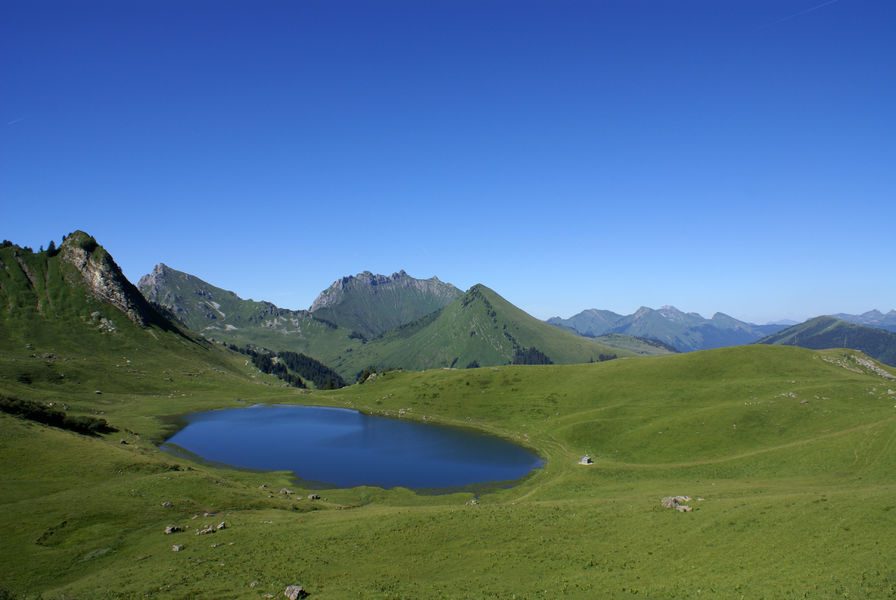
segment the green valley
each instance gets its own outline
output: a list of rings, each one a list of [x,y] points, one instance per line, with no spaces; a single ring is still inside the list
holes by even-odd
[[[77,416],[102,419],[116,431],[73,431],[14,414],[0,413],[0,591],[7,598],[283,598],[286,586],[300,584],[315,598],[411,598],[809,597],[889,598],[896,594],[896,577],[889,550],[895,526],[896,373],[856,351],[758,345],[662,356],[640,356],[553,328],[526,315],[484,286],[476,286],[440,311],[361,345],[340,366],[345,371],[374,360],[399,360],[507,362],[515,356],[595,363],[484,366],[475,369],[379,370],[376,376],[338,390],[298,390],[258,371],[246,357],[192,333],[140,298],[102,247],[81,232],[69,236],[56,255],[8,247],[0,250],[0,395]],[[417,493],[401,488],[309,489],[290,473],[233,469],[164,452],[158,447],[188,413],[259,403],[332,406],[392,417],[469,427],[537,450],[546,465],[515,485]],[[663,508],[662,498],[682,495],[689,512]],[[419,341],[424,330],[440,332],[431,346]],[[619,359],[600,361],[600,352],[617,352]],[[586,453],[595,464],[577,464]]]

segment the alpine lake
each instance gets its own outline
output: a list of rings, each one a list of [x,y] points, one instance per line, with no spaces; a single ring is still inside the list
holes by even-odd
[[[500,438],[471,429],[369,415],[351,409],[287,405],[259,406],[203,412],[181,417],[186,425],[161,445],[165,451],[237,468],[264,471],[292,471],[301,482],[321,488],[368,486],[387,488],[399,487],[434,492],[451,490],[510,486],[544,464],[542,459],[532,451]]]

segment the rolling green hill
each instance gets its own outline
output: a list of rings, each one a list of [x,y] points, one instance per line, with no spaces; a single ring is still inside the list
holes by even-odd
[[[365,271],[357,275],[344,277],[336,281],[316,298],[310,309],[315,316],[335,323],[369,338],[377,337],[390,330],[415,321],[442,308],[461,296],[463,292],[451,284],[443,283],[436,277],[424,280],[411,277],[402,270],[389,276],[377,275]]]
[[[249,344],[274,350],[300,352],[325,362],[349,348],[360,346],[360,339],[352,336],[351,331],[303,310],[296,311],[280,308],[269,302],[242,299],[233,292],[216,287],[192,275],[158,264],[151,273],[142,277],[137,285],[146,298],[166,308],[190,328],[209,338],[239,345]]]
[[[758,343],[767,344],[791,345],[814,349],[837,348],[848,348],[858,350],[886,364],[896,365],[896,334],[885,330],[851,323],[829,316],[821,316],[791,327],[762,339]]]
[[[0,412],[0,597],[8,599],[119,598],[283,598],[285,586],[300,583],[316,598],[893,598],[896,590],[891,548],[896,530],[896,372],[853,350],[811,350],[788,346],[760,345],[576,365],[525,365],[385,372],[367,382],[332,391],[291,389],[255,370],[243,357],[192,335],[141,299],[108,254],[84,233],[68,237],[57,254],[0,248],[0,408],[10,396],[71,415],[102,418],[118,431],[82,432]],[[256,404],[296,403],[359,409],[369,413],[473,428],[527,445],[545,458],[545,466],[516,485],[418,494],[402,488],[309,489],[287,473],[232,469],[162,452],[158,447],[186,413]],[[548,335],[493,291],[478,285],[438,314],[365,344],[397,349],[400,332],[421,352],[438,353],[417,336],[444,318],[455,321],[435,328],[442,342],[477,351],[533,346],[549,357],[576,358],[559,328]],[[662,497],[690,495],[688,513],[662,508]],[[227,527],[209,535],[196,535],[200,528],[223,521]],[[450,337],[455,330],[467,331],[469,347]],[[595,458],[591,467],[576,464],[584,453]],[[586,348],[597,349],[597,341],[573,337]],[[166,535],[172,524],[185,530]]]
[[[169,385],[187,396],[133,382],[130,391],[96,396],[83,383],[61,390],[43,379],[28,387],[0,378],[0,393],[27,391],[33,399],[80,403],[86,409],[100,411],[121,432],[94,438],[0,414],[0,585],[14,597],[73,598],[155,597],[160,598],[282,597],[285,586],[300,582],[315,598],[602,597],[837,597],[890,598],[896,590],[889,549],[896,529],[893,498],[896,488],[894,385],[857,353],[768,346],[752,346],[688,354],[581,365],[522,366],[392,373],[337,391],[303,393],[203,376],[186,389],[180,379]],[[430,495],[373,488],[318,490],[319,502],[285,473],[259,473],[190,461],[160,452],[154,445],[172,425],[160,416],[262,401],[356,407],[369,412],[468,426],[512,439],[536,449],[548,461],[543,469],[514,487]],[[661,497],[688,494],[693,512],[684,514],[662,508]],[[179,373],[177,356],[165,364],[142,366],[145,380],[164,381],[158,367]],[[228,527],[212,536],[196,536],[199,526],[224,521]],[[110,378],[128,386],[130,373],[111,368]],[[585,452],[596,459],[592,467],[575,464]],[[165,535],[167,525],[186,527],[187,532]]]
[[[443,367],[493,366],[518,362],[534,362],[548,360],[554,363],[576,363],[595,362],[612,357],[633,356],[640,354],[662,354],[668,352],[665,348],[629,337],[609,338],[605,344],[600,339],[591,340],[551,326],[529,315],[483,285],[477,285],[440,311],[403,327],[391,331],[333,360],[331,366],[343,371],[358,371],[366,367],[420,369]]]

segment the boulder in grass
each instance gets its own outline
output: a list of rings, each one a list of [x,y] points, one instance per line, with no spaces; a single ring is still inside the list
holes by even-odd
[[[661,503],[664,508],[679,510],[679,512],[689,512],[691,508],[686,506],[687,510],[681,510],[680,507],[684,506],[692,499],[688,496],[673,496],[662,498]]]
[[[287,586],[284,592],[284,596],[289,600],[297,600],[305,598],[309,595],[303,588],[301,585],[291,585]]]
[[[183,528],[179,526],[175,525],[170,525],[165,527],[165,531],[164,529],[165,534],[171,534],[183,531]]]

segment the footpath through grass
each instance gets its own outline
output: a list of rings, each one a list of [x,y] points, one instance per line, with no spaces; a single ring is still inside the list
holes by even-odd
[[[510,367],[383,374],[366,384],[329,392],[300,392],[283,388],[231,356],[213,349],[205,366],[140,355],[115,357],[114,364],[79,363],[74,352],[56,350],[54,361],[6,353],[0,364],[0,392],[36,401],[65,403],[72,413],[102,416],[120,432],[94,438],[0,414],[0,587],[22,598],[281,598],[286,585],[299,582],[316,598],[617,598],[889,598],[896,595],[896,567],[892,562],[896,519],[896,383],[866,369],[843,351],[812,352],[796,348],[746,347],[663,357],[619,360],[590,365]],[[471,426],[532,446],[548,460],[546,466],[516,487],[483,493],[473,505],[471,492],[425,496],[401,489],[360,488],[318,491],[322,500],[310,500],[289,474],[239,471],[174,458],[155,447],[171,428],[167,415],[258,402],[286,402],[351,407],[374,413]],[[60,383],[50,376],[19,382],[17,374],[43,365],[54,372],[77,371],[80,383]],[[692,513],[661,509],[661,497],[691,495]],[[213,534],[195,535],[198,528],[224,521],[228,527]],[[586,452],[596,459],[592,467],[575,464]],[[167,525],[186,529],[166,536]]]

